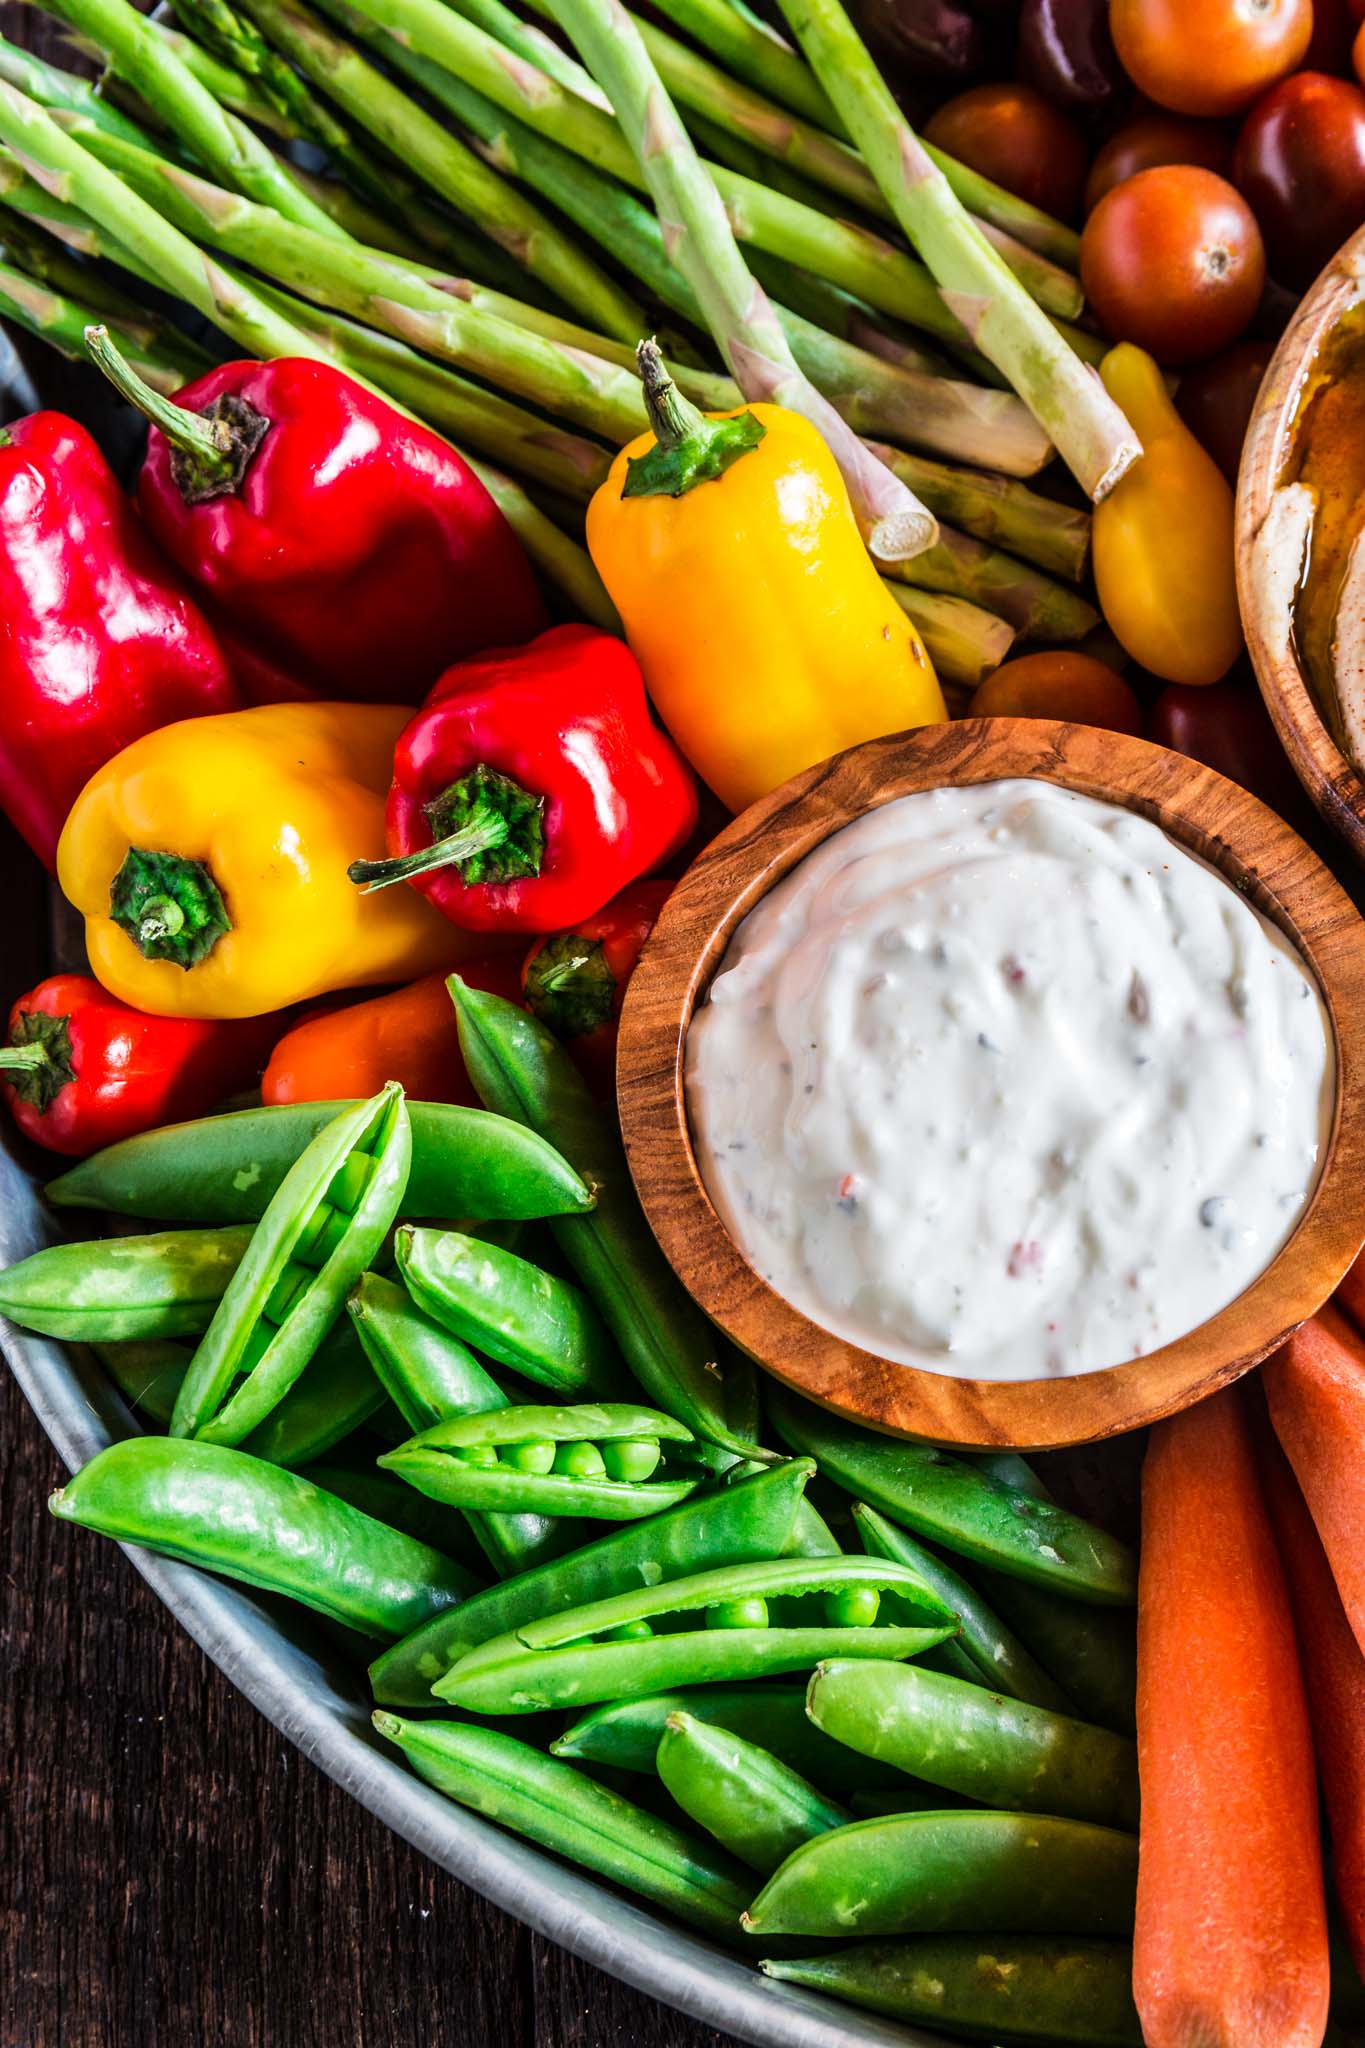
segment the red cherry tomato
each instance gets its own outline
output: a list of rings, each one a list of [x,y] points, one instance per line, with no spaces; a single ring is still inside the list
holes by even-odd
[[[1244,122],[1235,147],[1233,178],[1261,224],[1271,274],[1286,286],[1304,289],[1365,217],[1365,94],[1358,85],[1320,73],[1304,72],[1282,82],[1257,102]]]
[[[1201,762],[1252,792],[1280,813],[1294,820],[1304,813],[1304,794],[1282,749],[1274,726],[1252,682],[1228,678],[1207,687],[1168,685],[1156,699],[1149,714],[1147,735],[1151,740]]]
[[[928,141],[1018,196],[1060,219],[1071,219],[1077,213],[1088,153],[1079,128],[1029,84],[1000,83],[977,86],[943,103],[922,129]]]
[[[1120,59],[1134,84],[1160,105],[1182,113],[1214,118],[1242,111],[1262,91],[1295,69],[1302,59],[1312,32],[1312,0],[1111,0],[1110,26]]]
[[[1080,275],[1087,299],[1104,330],[1115,340],[1135,343],[1165,364],[1183,364],[1216,352],[1238,337],[1256,310],[1264,283],[1265,263],[1260,233],[1250,209],[1230,183],[1199,167],[1165,166],[1142,171],[1111,190],[1090,215],[1080,241]]]
[[[1085,186],[1084,207],[1087,215],[1111,189],[1146,169],[1172,165],[1198,166],[1226,177],[1232,159],[1232,140],[1221,127],[1158,110],[1134,118],[1109,138],[1096,154]]]
[[[1122,676],[1104,663],[1078,651],[1039,652],[1004,663],[976,689],[969,707],[970,716],[1054,718],[1135,735],[1141,732],[1141,712],[1136,696]]]
[[[1182,374],[1176,396],[1177,409],[1188,428],[1235,485],[1242,448],[1257,393],[1274,349],[1272,343],[1255,339],[1242,341]]]

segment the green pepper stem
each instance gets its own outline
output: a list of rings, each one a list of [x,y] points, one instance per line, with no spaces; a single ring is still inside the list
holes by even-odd
[[[49,1055],[45,1046],[37,1042],[21,1045],[16,1045],[0,1048],[0,1069],[18,1069],[31,1072],[41,1069],[49,1063]]]
[[[221,394],[205,412],[196,412],[154,391],[136,372],[111,339],[106,326],[87,326],[84,337],[88,355],[123,398],[143,414],[171,445],[173,478],[188,505],[235,493],[270,423],[233,394]]]
[[[433,843],[406,856],[352,862],[348,878],[368,893],[453,865],[464,884],[497,883],[539,875],[544,853],[543,800],[482,762],[424,806],[424,815],[433,834]]]
[[[646,407],[656,445],[643,456],[628,459],[623,498],[653,495],[681,496],[703,482],[716,480],[763,439],[765,428],[752,412],[745,411],[729,417],[709,418],[679,391],[668,373],[656,340],[642,340],[636,352],[638,368],[643,381]]]

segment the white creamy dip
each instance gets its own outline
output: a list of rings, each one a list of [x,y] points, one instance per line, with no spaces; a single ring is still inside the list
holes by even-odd
[[[820,1326],[897,1361],[971,1378],[1028,1379],[1106,1367],[1148,1352],[1198,1326],[1243,1292],[1291,1234],[1313,1185],[1334,1102],[1331,1028],[1314,980],[1285,938],[1210,867],[1129,810],[1022,778],[910,795],[868,814],[821,844],[739,925],[687,1038],[686,1093],[699,1166],[714,1203],[745,1257],[780,1294]]]

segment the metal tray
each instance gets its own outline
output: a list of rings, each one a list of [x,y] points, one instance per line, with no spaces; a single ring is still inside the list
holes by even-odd
[[[246,1697],[308,1757],[362,1804],[449,1873],[577,1955],[723,2032],[765,2048],[952,2048],[940,2037],[868,2015],[793,1986],[775,1984],[727,1953],[453,1804],[412,1775],[372,1731],[365,1679],[302,1609],[236,1587],[184,1565],[126,1546],[126,1554],[176,1619]],[[75,1470],[112,1441],[138,1432],[138,1425],[94,1358],[83,1349],[17,1331],[0,1318],[0,1348],[30,1405],[68,1468]],[[13,418],[45,402],[78,414],[115,456],[133,456],[128,414],[108,416],[100,379],[24,345],[21,357],[0,327],[0,417]],[[0,1266],[16,1261],[57,1233],[40,1201],[34,1179],[9,1143],[14,1131],[7,1118],[0,1149]],[[13,877],[21,890],[44,887],[35,863]]]

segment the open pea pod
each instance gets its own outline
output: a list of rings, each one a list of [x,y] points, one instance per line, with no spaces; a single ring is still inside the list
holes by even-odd
[[[683,1685],[740,1682],[806,1668],[827,1657],[897,1659],[914,1656],[952,1635],[957,1623],[938,1599],[902,1566],[868,1558],[779,1559],[696,1574],[535,1620],[473,1648],[432,1687],[440,1697],[481,1713],[516,1714],[641,1696]],[[768,1601],[811,1593],[825,1596],[829,1618],[825,1625],[769,1626]],[[925,1616],[923,1627],[876,1624],[880,1594],[890,1593]]]
[[[238,1444],[265,1419],[296,1380],[341,1312],[347,1293],[380,1248],[404,1195],[411,1155],[410,1125],[401,1087],[390,1082],[376,1097],[330,1120],[286,1175],[260,1222],[185,1375],[171,1421],[170,1434],[226,1444]]]
[[[627,1402],[564,1407],[512,1406],[442,1421],[381,1457],[379,1463],[431,1497],[462,1508],[518,1510],[602,1520],[630,1521],[676,1505],[695,1488],[699,1475],[693,1471],[654,1478],[662,1456],[661,1441],[691,1442],[691,1431],[668,1415]]]
[[[716,1568],[780,1556],[790,1538],[801,1494],[814,1469],[809,1461],[792,1460],[693,1497],[656,1517],[615,1527],[592,1543],[508,1580],[414,1632],[370,1665],[374,1697],[389,1704],[428,1707],[434,1683],[476,1645],[551,1614],[562,1613],[611,1596],[694,1575],[700,1565]]]
[[[845,1798],[862,1789],[884,1786],[893,1773],[823,1734],[805,1713],[806,1685],[761,1684],[734,1686],[699,1686],[595,1706],[573,1720],[549,1747],[554,1755],[624,1771],[656,1775],[659,1747],[670,1714],[677,1713],[763,1747],[826,1793]],[[935,1789],[932,1804],[946,1803]]]

